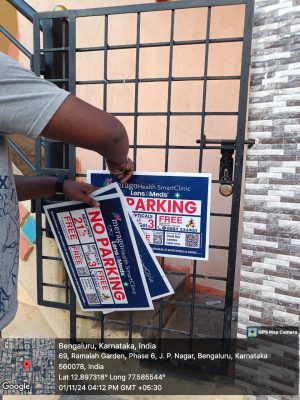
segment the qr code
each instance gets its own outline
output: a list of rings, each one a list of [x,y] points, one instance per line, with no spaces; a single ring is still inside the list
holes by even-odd
[[[153,244],[160,245],[164,244],[163,243],[163,233],[153,233]]]
[[[87,300],[89,304],[98,304],[99,302],[97,295],[94,293],[87,293],[86,296]]]
[[[87,268],[83,267],[78,267],[77,270],[79,276],[86,275],[89,273]]]
[[[200,235],[196,234],[187,233],[185,237],[185,246],[194,248],[198,248],[199,247]]]

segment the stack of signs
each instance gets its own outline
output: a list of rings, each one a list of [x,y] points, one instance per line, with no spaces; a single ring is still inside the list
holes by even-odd
[[[74,201],[45,206],[46,215],[56,240],[71,282],[80,304],[83,310],[108,312],[117,311],[148,310],[153,309],[152,300],[173,294],[173,290],[139,226],[128,207],[118,184],[114,183],[91,194],[99,203],[101,207],[93,208],[83,203]]]

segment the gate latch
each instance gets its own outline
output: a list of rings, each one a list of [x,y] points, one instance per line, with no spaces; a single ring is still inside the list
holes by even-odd
[[[226,197],[231,195],[233,191],[232,179],[233,177],[233,158],[234,150],[232,146],[232,143],[228,143],[222,140],[221,147],[221,154],[222,156],[220,160],[219,175],[220,184],[219,191],[221,195]]]

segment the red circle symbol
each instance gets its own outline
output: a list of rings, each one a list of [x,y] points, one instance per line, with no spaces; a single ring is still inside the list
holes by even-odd
[[[26,371],[28,371],[28,369],[29,369],[31,364],[29,360],[26,360],[23,362],[23,366]]]

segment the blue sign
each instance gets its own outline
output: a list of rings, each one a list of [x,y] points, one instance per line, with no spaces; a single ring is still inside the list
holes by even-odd
[[[147,241],[156,255],[197,260],[208,260],[209,238],[210,203],[211,189],[211,174],[159,173],[149,173],[135,173],[128,183],[119,185],[126,199],[127,203],[143,231]],[[88,171],[88,181],[99,188],[116,181],[107,171]]]
[[[145,238],[141,229],[136,220],[130,212],[130,221],[139,252],[140,257],[146,279],[149,289],[152,300],[167,296],[173,294],[174,292],[160,265],[157,260],[150,246],[147,242]],[[91,194],[93,197],[98,200],[104,195],[119,193],[122,197],[123,196],[121,191],[117,183],[114,183],[97,191]]]
[[[99,198],[100,208],[94,208],[79,202],[66,202],[44,207],[52,230],[57,242],[76,295],[83,310],[111,310],[142,310],[153,309],[153,306],[132,229],[126,206],[118,195],[110,195]]]

